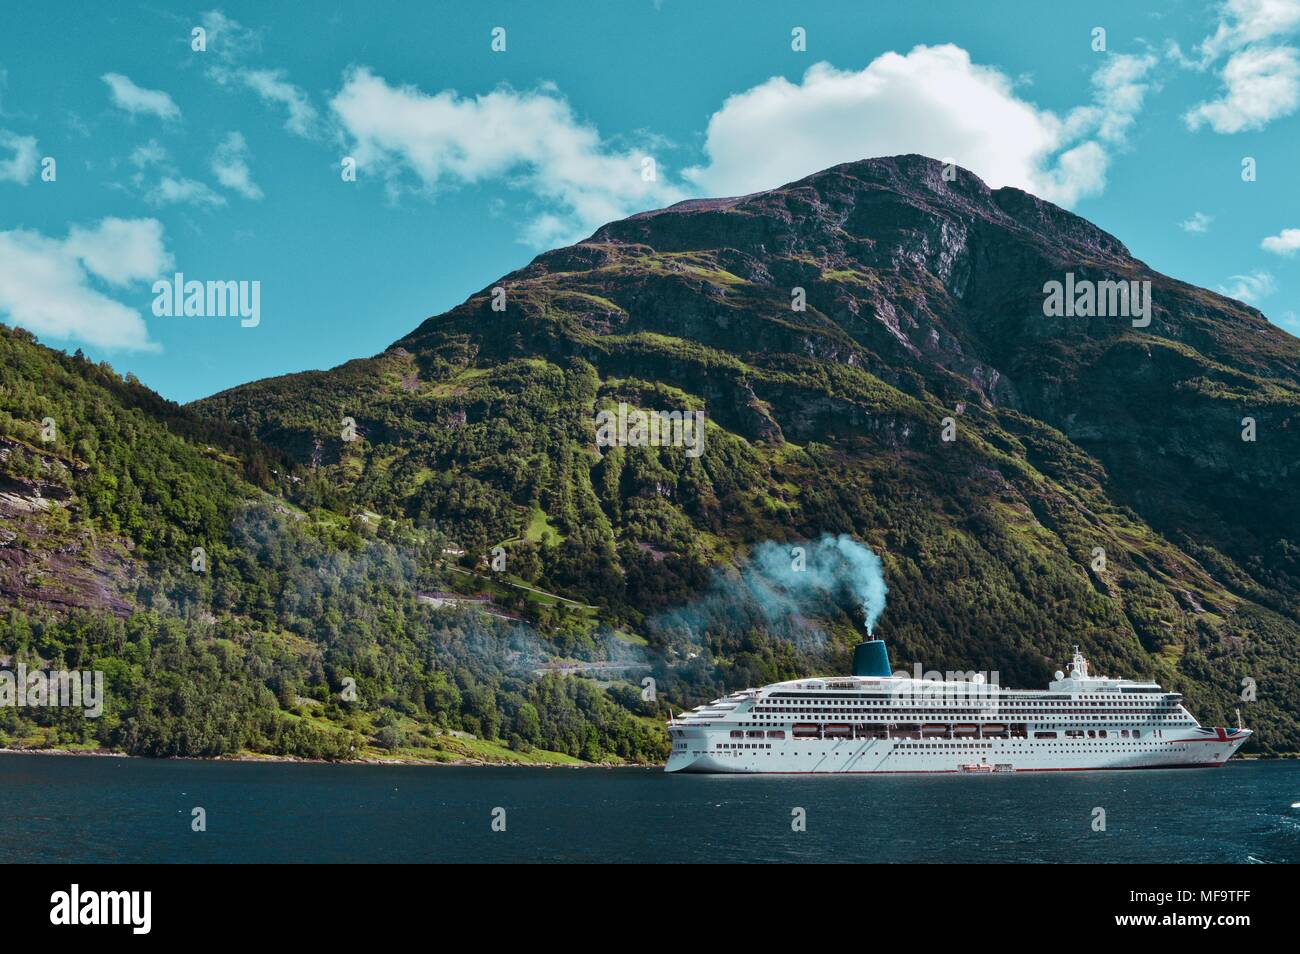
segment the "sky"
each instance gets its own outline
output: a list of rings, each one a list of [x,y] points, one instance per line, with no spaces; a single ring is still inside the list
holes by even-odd
[[[0,38],[0,321],[24,327],[49,346],[107,361],[173,400],[187,402],[256,378],[334,365],[380,352],[427,317],[447,310],[546,249],[580,240],[608,221],[691,197],[743,194],[784,184],[845,160],[913,152],[959,163],[995,186],[1019,186],[1095,221],[1156,270],[1249,302],[1291,333],[1300,335],[1300,0],[1121,2],[766,2],[762,0],[672,0],[356,3],[89,4],[52,1],[8,11]],[[242,316],[169,315],[162,304],[177,272],[187,281],[246,283]]]

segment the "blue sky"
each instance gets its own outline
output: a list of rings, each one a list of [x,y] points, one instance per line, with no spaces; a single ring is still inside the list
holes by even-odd
[[[8,18],[0,42],[0,320],[25,326],[52,347],[82,350],[182,402],[249,380],[367,356],[549,247],[582,238],[607,220],[695,195],[737,194],[775,186],[845,160],[914,151],[956,160],[992,184],[1024,187],[1096,221],[1159,271],[1249,300],[1278,324],[1300,334],[1300,131],[1300,0],[1058,4],[1035,2],[579,2],[227,3],[217,6],[47,3]],[[178,271],[188,279],[260,282],[260,320],[155,317],[153,283]],[[356,160],[356,181],[343,181],[343,157]],[[806,30],[806,51],[791,49],[795,27]],[[1241,179],[1246,157],[1255,160],[1256,180]],[[505,50],[492,50],[495,27],[505,29]],[[204,29],[206,50],[192,50],[195,27]],[[1105,51],[1094,50],[1096,27],[1105,29]]]

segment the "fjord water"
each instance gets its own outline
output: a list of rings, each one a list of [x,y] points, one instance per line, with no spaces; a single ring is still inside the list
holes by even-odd
[[[971,776],[777,777],[671,776],[649,769],[592,770],[421,766],[350,766],[152,760],[99,757],[0,755],[0,851],[6,862],[827,862],[1300,862],[1300,773],[1300,761],[1234,762],[1221,769]],[[191,831],[192,809],[206,810],[207,831]],[[806,810],[806,832],[791,830],[794,808]],[[492,831],[493,809],[505,808],[506,831]],[[1105,809],[1105,831],[1093,831],[1096,808]]]

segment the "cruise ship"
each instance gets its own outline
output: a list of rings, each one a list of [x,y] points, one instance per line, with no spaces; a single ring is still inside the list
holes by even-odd
[[[875,638],[856,646],[853,676],[800,679],[737,692],[674,717],[667,723],[673,746],[666,772],[773,774],[997,773],[1221,766],[1251,737],[1250,729],[1202,726],[1182,704],[1182,697],[1151,682],[1093,676],[1077,646],[1067,675],[1059,670],[1045,691],[1009,690],[977,681],[944,682],[891,673],[885,643]]]

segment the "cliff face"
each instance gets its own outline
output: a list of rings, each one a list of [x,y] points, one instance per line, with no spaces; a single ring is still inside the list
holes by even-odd
[[[1231,719],[1243,677],[1260,683],[1260,701],[1246,711],[1266,747],[1297,749],[1300,546],[1300,344],[1246,306],[1154,272],[1091,223],[1015,189],[992,190],[963,170],[950,182],[933,159],[906,156],[844,164],[779,189],[740,198],[693,201],[609,224],[578,245],[549,252],[419,327],[382,354],[331,370],[252,383],[197,403],[196,412],[247,429],[316,470],[348,505],[434,524],[473,550],[504,544],[527,567],[526,578],[583,598],[634,630],[661,608],[699,592],[709,571],[752,541],[850,532],[884,552],[892,597],[880,626],[902,664],[1001,670],[1005,682],[1036,684],[1079,642],[1094,651],[1100,670],[1153,673],[1185,690],[1205,719]],[[657,409],[704,409],[709,422],[706,452],[694,459],[677,448],[596,448],[594,413],[622,401]],[[1150,322],[1138,328],[1128,317],[1046,317],[1044,284],[1046,282],[1150,281]],[[726,632],[709,647],[723,665],[758,659],[754,675],[771,675],[781,652],[756,635]],[[359,441],[340,440],[341,418],[356,419]],[[652,646],[671,650],[671,637],[649,628]]]

